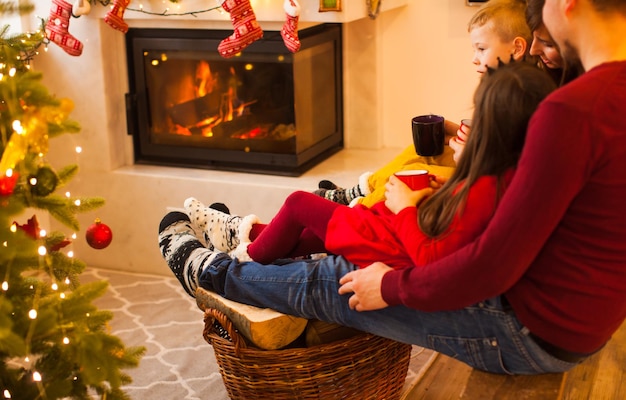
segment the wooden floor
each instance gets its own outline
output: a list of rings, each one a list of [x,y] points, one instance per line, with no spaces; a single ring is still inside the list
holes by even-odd
[[[534,376],[506,376],[490,374],[472,369],[465,364],[440,354],[427,372],[415,387],[406,396],[402,400],[445,400],[449,399],[476,400],[626,400],[626,321],[604,349],[565,374],[549,374]]]

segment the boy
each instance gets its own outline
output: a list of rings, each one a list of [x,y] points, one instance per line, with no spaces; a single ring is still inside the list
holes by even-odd
[[[468,30],[474,51],[472,62],[477,68],[478,73],[485,72],[487,66],[496,67],[499,59],[506,62],[512,59],[519,60],[528,55],[529,45],[532,41],[532,34],[525,19],[526,2],[522,0],[491,0],[483,5],[469,21]],[[315,193],[329,200],[343,204],[362,204],[369,207],[384,199],[385,185],[390,175],[400,170],[419,169],[428,169],[432,174],[449,177],[453,171],[455,154],[462,151],[464,145],[456,141],[457,132],[459,125],[450,121],[445,121],[444,129],[449,140],[449,146],[444,146],[444,153],[434,158],[434,163],[429,163],[421,156],[417,155],[413,144],[407,147],[389,163],[374,173],[367,172],[362,174],[357,185],[349,189],[340,188],[329,181],[321,181]]]

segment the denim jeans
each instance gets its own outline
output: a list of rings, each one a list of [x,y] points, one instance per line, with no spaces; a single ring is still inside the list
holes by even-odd
[[[502,304],[500,297],[492,298],[460,310],[433,312],[424,312],[402,306],[389,307],[374,311],[358,312],[350,309],[348,305],[349,295],[338,295],[339,278],[357,267],[340,257],[331,256],[316,260],[280,260],[271,265],[263,265],[252,262],[240,262],[220,253],[200,275],[200,286],[234,301],[260,307],[270,308],[286,314],[336,323],[387,338],[428,348],[457,359],[477,369],[500,374],[534,374],[566,371],[576,365],[556,359],[538,346],[528,335],[529,331],[517,319],[513,310]]]

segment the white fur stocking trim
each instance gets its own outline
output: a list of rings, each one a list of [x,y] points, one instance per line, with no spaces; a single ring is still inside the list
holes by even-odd
[[[238,235],[237,237],[239,240],[240,244],[249,243],[251,242],[250,235],[253,225],[261,222],[259,218],[255,214],[251,214],[242,218],[242,219],[239,225]]]
[[[371,191],[369,183],[369,179],[373,173],[368,171],[368,172],[363,173],[359,178],[359,184],[358,182],[360,192],[365,196],[371,194]]]
[[[297,0],[285,0],[284,3],[284,10],[289,16],[294,17],[298,17],[300,14],[301,9],[300,5]]]
[[[232,258],[236,258],[240,261],[253,261],[253,259],[249,256],[248,251],[248,246],[252,243],[250,242],[240,242],[240,243],[235,249],[228,253]]]

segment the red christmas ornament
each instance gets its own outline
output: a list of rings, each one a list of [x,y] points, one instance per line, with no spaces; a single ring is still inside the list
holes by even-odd
[[[12,171],[12,175],[3,175],[0,179],[0,196],[10,196],[13,192],[19,177],[19,175],[16,171]]]
[[[94,223],[86,231],[86,238],[87,242],[92,248],[97,249],[104,249],[111,243],[112,239],[112,233],[111,229],[107,225],[103,223],[97,218]]]

